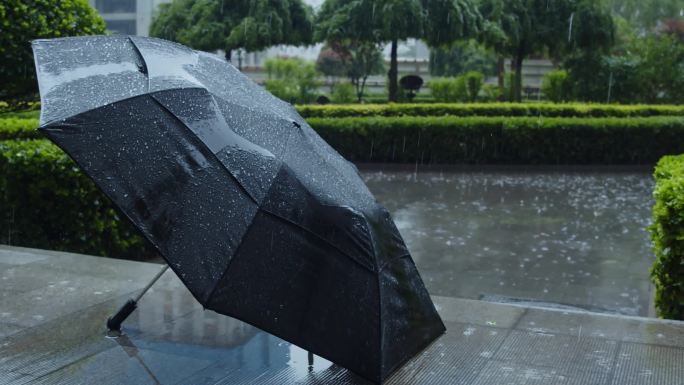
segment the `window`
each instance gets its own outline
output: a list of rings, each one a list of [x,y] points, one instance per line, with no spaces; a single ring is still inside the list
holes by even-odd
[[[101,13],[136,13],[136,0],[96,0],[96,9]]]
[[[136,20],[106,20],[107,29],[116,34],[132,35],[136,35]]]

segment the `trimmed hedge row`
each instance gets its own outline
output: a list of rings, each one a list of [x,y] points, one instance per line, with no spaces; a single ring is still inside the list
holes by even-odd
[[[651,276],[656,288],[655,303],[658,315],[664,318],[684,320],[684,155],[677,156],[665,156],[659,161],[654,173],[656,184],[654,192],[655,204],[653,211],[653,223],[649,228],[656,260],[651,270]]]
[[[40,109],[35,109],[33,110],[16,111],[10,112],[0,113],[0,119],[12,118],[27,119],[39,119],[40,115]]]
[[[154,251],[138,234],[125,218],[119,215],[111,203],[65,153],[46,140],[30,140],[26,141],[0,141],[0,244],[9,244],[55,250],[61,250],[129,259],[141,259],[154,255]]]
[[[306,119],[322,137],[344,156],[354,162],[451,163],[584,164],[632,164],[655,163],[662,155],[684,152],[684,117],[630,118],[543,118],[467,117],[367,117],[363,118],[312,118]]]
[[[684,106],[652,105],[636,105],[632,106],[614,105],[523,103],[447,104],[435,104],[333,105],[300,105],[296,106],[299,113],[308,120],[315,121],[311,118],[350,118],[373,117],[401,117],[405,116],[426,117],[430,116],[439,117],[453,116],[458,117],[498,117],[502,116],[515,117],[530,117],[539,118],[540,114],[544,119],[555,117],[622,117],[626,118],[645,117],[684,116]],[[0,114],[0,140],[11,139],[24,139],[39,138],[40,134],[34,130],[38,125],[39,111],[24,111],[20,112]]]
[[[684,117],[616,118],[559,118],[503,117],[373,117],[351,118],[312,118],[306,119],[318,133],[346,158],[358,162],[447,163],[510,163],[533,164],[626,164],[655,163],[662,155],[684,152]],[[41,135],[36,130],[37,120],[16,120],[16,125],[3,125],[0,119],[0,138],[18,139],[37,138]]]
[[[425,103],[408,104],[355,104],[333,105],[295,105],[297,111],[304,117],[352,117],[375,116],[443,116],[447,115],[460,116],[521,116],[538,117],[541,112],[541,117],[640,117],[663,116],[684,116],[684,105],[616,105],[575,103],[563,104],[541,103]],[[0,120],[9,118],[28,119],[39,119],[40,110],[28,110],[19,112],[0,113]]]
[[[663,116],[684,116],[684,106],[662,105],[616,105],[582,104],[519,103],[478,103],[466,104],[444,103],[432,103],[430,104],[379,104],[357,105],[300,105],[296,107],[298,112],[304,117],[332,118],[351,117],[382,116],[493,116],[546,117],[640,117]]]
[[[0,140],[15,139],[30,139],[39,137],[40,135],[36,129],[38,127],[39,123],[38,119],[10,117],[8,118],[0,118]]]
[[[364,102],[371,104],[386,104],[390,103],[387,94],[378,94],[374,93],[372,94],[366,94],[363,98]],[[429,93],[419,92],[414,98],[412,102],[415,103],[435,103],[436,101],[433,95]],[[401,93],[398,97],[402,98]]]

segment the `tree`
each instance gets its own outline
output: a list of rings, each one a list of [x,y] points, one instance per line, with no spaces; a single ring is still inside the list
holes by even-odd
[[[370,75],[380,74],[384,72],[384,62],[380,45],[375,43],[353,41],[349,39],[341,39],[327,42],[326,46],[322,49],[316,63],[316,69],[323,74],[332,78],[331,93],[335,89],[334,77],[348,77],[359,102],[363,100],[367,80]]]
[[[581,100],[599,102],[639,103],[670,103],[675,104],[684,103],[684,44],[680,43],[675,34],[671,35],[664,34],[648,36],[633,40],[620,54],[575,58],[566,63],[575,95]]]
[[[661,29],[661,34],[668,35],[676,39],[678,43],[684,43],[684,20],[676,18],[669,18],[664,20]]]
[[[350,57],[347,57],[347,54],[343,52],[338,52],[329,45],[325,45],[320,51],[316,63],[316,70],[329,78],[330,84],[330,91],[333,92],[336,84],[336,79],[340,77],[346,77],[349,71],[349,67]]]
[[[481,38],[484,43],[490,46],[498,53],[512,57],[515,76],[513,87],[513,94],[515,101],[520,101],[522,93],[522,65],[526,57],[535,54],[547,54],[557,60],[571,54],[605,51],[614,43],[614,23],[608,8],[589,0],[482,0],[480,10],[487,21]]]
[[[439,47],[431,49],[429,67],[431,76],[456,76],[469,71],[477,71],[481,72],[486,76],[492,76],[496,74],[496,59],[495,55],[474,40],[457,42],[447,48]]]
[[[398,94],[398,71],[397,52],[398,42],[410,38],[422,39],[434,46],[449,44],[458,39],[475,35],[481,23],[481,19],[477,9],[471,0],[325,0],[317,17],[316,41],[349,39],[354,42],[375,43],[389,42],[391,44],[390,67],[388,72],[389,92],[389,101],[396,101]]]
[[[314,100],[318,85],[314,63],[305,61],[299,58],[270,58],[265,63],[265,67],[268,78],[265,83],[266,89],[278,97],[290,103],[309,103]]]
[[[35,98],[37,87],[33,58],[30,41],[34,39],[86,35],[104,34],[106,30],[104,21],[90,5],[86,0],[64,0],[57,2],[45,0],[4,0],[0,5],[0,24],[2,31],[0,35],[0,83],[2,87],[0,91],[0,99],[19,101],[21,99]]]
[[[543,92],[547,99],[555,103],[560,103],[568,100],[569,93],[568,89],[569,89],[568,73],[564,70],[554,70],[545,74],[542,81],[541,91]]]
[[[650,32],[664,20],[674,18],[681,18],[684,11],[684,0],[602,0],[612,11],[615,16],[623,19],[636,28],[639,29],[642,34]]]
[[[568,72],[575,96],[580,100],[605,102],[642,103],[682,102],[683,92],[684,67],[681,66],[684,50],[684,20],[681,15],[684,8],[684,0],[602,0],[603,4],[612,9],[616,28],[616,43],[608,54],[601,52],[585,52],[565,58],[564,65]]]
[[[170,3],[160,5],[159,12],[153,21],[150,30],[150,35],[185,44],[193,48],[207,51],[224,50],[226,59],[230,61],[233,50],[242,48],[249,52],[257,51],[279,44],[310,44],[313,34],[313,9],[299,0],[174,0]]]
[[[348,76],[355,89],[358,102],[362,102],[365,90],[367,80],[370,75],[382,74],[385,70],[383,57],[380,49],[377,44],[364,42],[347,45],[346,50],[350,58]]]

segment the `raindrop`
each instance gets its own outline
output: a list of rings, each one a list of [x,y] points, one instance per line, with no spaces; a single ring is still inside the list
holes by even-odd
[[[573,24],[574,17],[574,13],[575,12],[571,13],[569,21],[568,38],[568,42],[572,41],[571,40]]]

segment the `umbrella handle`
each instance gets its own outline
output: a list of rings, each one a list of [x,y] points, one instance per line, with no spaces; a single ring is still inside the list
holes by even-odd
[[[166,271],[170,267],[166,264],[144,288],[138,296],[134,299],[129,299],[113,316],[109,317],[106,324],[109,331],[121,331],[121,325],[126,319],[137,307],[137,303],[142,297],[152,286]]]
[[[122,322],[137,308],[137,302],[130,298],[113,316],[109,317],[106,324],[109,331],[120,331]]]

